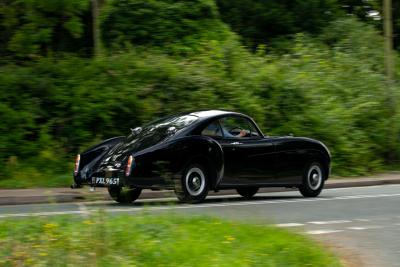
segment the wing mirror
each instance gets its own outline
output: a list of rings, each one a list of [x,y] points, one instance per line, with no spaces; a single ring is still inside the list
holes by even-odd
[[[177,131],[178,130],[174,127],[169,127],[167,130],[167,135],[172,135],[176,133]]]
[[[132,128],[130,129],[132,134],[135,135],[139,134],[142,130],[142,128],[140,127],[135,127],[137,128]]]

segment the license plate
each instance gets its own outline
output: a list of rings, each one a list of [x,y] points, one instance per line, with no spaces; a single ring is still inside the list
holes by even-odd
[[[119,178],[113,178],[97,177],[93,177],[93,180],[94,184],[103,185],[119,185]]]

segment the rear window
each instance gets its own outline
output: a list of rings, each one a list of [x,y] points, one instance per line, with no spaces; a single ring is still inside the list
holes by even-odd
[[[169,127],[167,128],[173,127],[177,129],[178,130],[182,129],[196,121],[199,117],[192,115],[185,115],[183,116],[176,116],[165,118],[166,119],[161,119],[152,124],[150,124],[144,127],[145,128],[162,128]]]
[[[137,149],[140,149],[152,146],[164,140],[169,137],[173,136],[176,132],[188,126],[198,120],[198,116],[188,115],[183,115],[181,116],[173,116],[165,118],[159,119],[148,124],[143,126],[142,130],[137,133],[129,135],[126,142],[127,145],[137,147]]]

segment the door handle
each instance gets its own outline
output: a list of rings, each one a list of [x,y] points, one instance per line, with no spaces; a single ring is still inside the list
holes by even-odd
[[[232,142],[231,145],[239,145],[243,143],[240,142]]]

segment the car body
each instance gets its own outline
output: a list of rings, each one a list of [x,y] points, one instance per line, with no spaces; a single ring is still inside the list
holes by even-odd
[[[82,185],[99,186],[108,186],[111,197],[120,202],[130,202],[139,196],[141,189],[174,189],[180,200],[191,202],[203,201],[209,190],[236,189],[243,196],[252,197],[260,187],[278,186],[283,187],[298,187],[304,196],[317,196],[321,191],[325,181],[329,177],[331,156],[327,147],[319,141],[310,138],[287,136],[265,136],[251,117],[241,113],[219,110],[208,110],[180,114],[163,118],[134,129],[130,135],[108,139],[78,155],[76,160],[74,174],[74,188]]]

